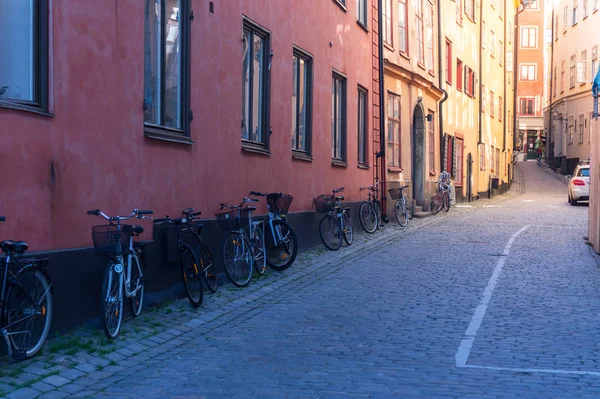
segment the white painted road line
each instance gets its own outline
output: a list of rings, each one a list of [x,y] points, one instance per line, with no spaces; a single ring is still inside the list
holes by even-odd
[[[498,261],[493,273],[483,293],[480,303],[477,307],[469,325],[465,333],[465,338],[462,340],[455,356],[456,367],[465,367],[476,335],[485,315],[487,308],[501,272],[505,262],[505,258],[501,257]],[[502,255],[507,256],[509,255],[511,247],[518,236],[531,226],[526,225],[511,236],[504,248]]]

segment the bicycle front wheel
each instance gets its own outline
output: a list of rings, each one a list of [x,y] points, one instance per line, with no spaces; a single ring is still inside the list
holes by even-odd
[[[105,334],[110,340],[114,339],[119,335],[123,314],[123,299],[122,280],[123,266],[118,263],[111,263],[105,270],[103,283],[102,294],[103,326]],[[120,270],[120,272],[115,270]]]
[[[351,220],[349,212],[350,212],[348,208],[343,214],[341,223],[342,227],[343,236],[344,240],[348,246],[352,244],[353,240],[353,233]]]
[[[442,204],[438,195],[437,194],[431,198],[430,206],[430,210],[432,214],[433,215],[437,214],[441,209],[442,208]]]
[[[282,220],[272,220],[272,231],[270,228],[266,236],[266,261],[268,266],[274,270],[278,271],[282,271],[290,267],[293,263],[296,257],[298,249],[296,234],[290,225],[286,222]]]
[[[19,284],[10,284],[7,296],[5,315],[5,322],[10,338],[14,358],[20,360],[30,358],[37,354],[44,344],[48,335],[51,323],[53,311],[53,298],[50,289],[50,284],[46,277],[40,270],[32,269],[25,269],[18,276]]]
[[[203,287],[202,276],[200,268],[200,264],[195,253],[190,245],[184,243],[180,248],[181,260],[181,267],[184,287],[188,298],[193,307],[197,308],[203,303]]]
[[[238,232],[233,232],[228,235],[224,241],[222,250],[224,266],[225,271],[228,277],[233,284],[239,287],[243,287],[248,285],[252,276],[253,262],[253,258],[250,244],[245,236]]]
[[[131,268],[131,275],[129,291],[132,293],[135,292],[129,299],[130,308],[134,317],[136,317],[141,313],[143,302],[144,294],[143,271],[142,266],[141,268],[139,257],[137,260],[132,257],[132,264],[127,266]],[[140,251],[136,255],[141,256]]]
[[[403,201],[401,200],[396,200],[395,203],[394,210],[395,216],[397,221],[401,227],[405,227],[407,225],[408,221],[408,213],[406,209],[406,207]]]
[[[445,212],[448,212],[450,208],[450,196],[448,192],[445,192],[443,198],[443,208]]]
[[[364,202],[361,206],[359,210],[359,221],[362,227],[366,232],[371,234],[375,232],[377,228],[378,222],[378,216],[377,212],[375,208],[372,204],[368,202]]]
[[[207,245],[201,240],[194,236],[194,240],[196,253],[201,266],[202,276],[206,285],[212,293],[216,293],[218,289],[218,277],[215,268],[212,255]]]
[[[326,247],[331,250],[337,250],[341,247],[342,241],[342,232],[339,221],[335,217],[331,215],[325,215],[321,220],[319,224],[319,233],[321,240]]]

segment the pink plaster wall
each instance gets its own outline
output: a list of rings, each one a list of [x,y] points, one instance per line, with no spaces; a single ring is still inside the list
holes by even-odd
[[[208,0],[192,0],[195,15],[191,32],[192,60],[191,107],[194,113],[191,129],[192,146],[157,141],[143,137],[143,72],[144,2],[138,0],[80,1],[74,2],[53,1],[51,10],[50,93],[53,118],[0,107],[0,143],[3,183],[1,213],[8,221],[0,225],[1,238],[28,240],[31,250],[91,246],[91,225],[102,223],[100,219],[86,215],[85,210],[99,208],[110,214],[126,214],[134,207],[154,209],[156,216],[178,214],[182,208],[192,206],[211,218],[221,202],[236,202],[251,190],[288,192],[295,197],[291,212],[312,210],[311,197],[339,186],[345,186],[347,200],[360,200],[359,186],[371,183],[373,172],[357,168],[357,83],[368,89],[372,88],[371,35],[356,23],[356,2],[348,1],[346,13],[332,0],[306,1],[278,0],[237,0],[215,1],[215,14],[209,13]],[[249,154],[241,151],[242,18],[243,14],[271,31],[271,46],[274,52],[271,73],[271,157]],[[314,55],[313,127],[313,163],[293,160],[291,151],[292,45],[297,45]],[[347,75],[347,168],[331,167],[331,83],[332,67]],[[144,238],[150,239],[151,223],[143,222],[150,232]]]

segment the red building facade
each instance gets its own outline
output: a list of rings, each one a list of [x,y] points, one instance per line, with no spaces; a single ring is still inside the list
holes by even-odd
[[[109,214],[127,214],[134,208],[154,209],[156,216],[177,215],[181,209],[192,206],[211,219],[221,202],[237,203],[251,190],[287,192],[294,196],[292,220],[316,231],[311,198],[344,185],[347,202],[361,199],[360,186],[372,184],[375,150],[372,143],[374,86],[372,24],[376,11],[370,1],[335,0],[308,2],[263,0],[215,2],[200,0],[120,0],[116,2],[39,0],[32,6],[0,5],[0,16],[9,14],[22,23],[31,23],[34,34],[17,38],[0,65],[0,87],[7,87],[0,96],[0,133],[4,178],[1,213],[8,218],[1,226],[3,238],[28,240],[32,251],[47,251],[56,258],[52,265],[57,274],[76,272],[83,285],[98,283],[102,263],[92,257],[91,226],[100,223],[85,212],[96,207]],[[93,277],[76,270],[85,266],[65,263],[97,264]],[[146,221],[145,239],[152,239],[152,225]]]

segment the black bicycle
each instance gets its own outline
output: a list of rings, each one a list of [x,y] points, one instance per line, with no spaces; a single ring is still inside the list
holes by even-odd
[[[353,241],[353,233],[349,207],[342,207],[341,202],[345,198],[342,196],[336,196],[337,193],[344,191],[344,187],[338,189],[332,190],[332,195],[327,195],[323,194],[313,199],[316,212],[325,214],[319,224],[319,233],[321,240],[326,247],[331,250],[338,250],[342,244],[342,236],[347,245],[351,245]]]
[[[190,223],[190,219],[186,217],[182,218],[170,218],[168,215],[164,218],[154,219],[156,224],[166,223],[174,225],[177,231],[178,239],[178,246],[180,254],[183,283],[187,296],[191,304],[195,307],[201,306],[204,296],[202,278],[203,273],[202,266],[192,246],[184,242],[184,235],[196,235],[196,229],[202,228],[197,225]],[[191,210],[189,214],[194,213]],[[200,212],[195,213],[200,215]]]
[[[53,306],[52,286],[49,278],[43,268],[49,264],[48,258],[32,259],[18,258],[28,250],[28,243],[21,241],[8,240],[0,242],[0,247],[5,254],[4,269],[0,299],[1,331],[6,343],[9,354],[16,360],[22,360],[30,358],[37,354],[43,346],[47,338],[52,320]],[[1,216],[0,221],[5,221],[5,217]]]
[[[218,285],[219,281],[218,276],[213,258],[208,246],[204,241],[201,235],[201,232],[204,225],[197,216],[201,215],[201,212],[193,210],[195,208],[188,208],[182,211],[183,218],[187,220],[190,228],[183,231],[184,235],[184,241],[190,244],[194,250],[200,263],[202,276],[206,285],[213,294],[218,290]]]

